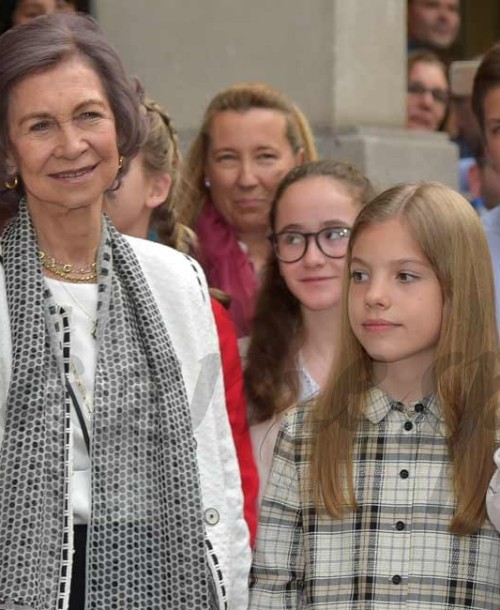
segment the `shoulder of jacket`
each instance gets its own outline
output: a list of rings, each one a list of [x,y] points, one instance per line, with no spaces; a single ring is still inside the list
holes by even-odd
[[[179,252],[174,249],[159,243],[130,236],[124,236],[136,255],[146,276],[153,285],[158,285],[160,279],[164,280],[161,284],[171,289],[176,286],[187,289],[190,283],[198,288],[202,295],[203,301],[207,301],[207,286],[205,276],[198,262],[189,255]]]

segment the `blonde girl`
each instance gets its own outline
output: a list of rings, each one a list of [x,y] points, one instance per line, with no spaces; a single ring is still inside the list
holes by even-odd
[[[475,212],[461,196],[440,183],[397,186],[378,196],[361,211],[352,230],[347,256],[341,339],[330,381],[312,413],[302,406],[288,414],[281,429],[263,506],[251,581],[251,609],[393,608],[432,609],[458,608],[493,609],[500,607],[500,539],[486,516],[485,496],[494,467],[492,457],[495,445],[497,397],[495,375],[498,371],[498,343],[495,320],[492,271],[484,233]]]

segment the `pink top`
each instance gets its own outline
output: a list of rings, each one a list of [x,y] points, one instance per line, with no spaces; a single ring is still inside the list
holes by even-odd
[[[211,201],[207,200],[204,205],[197,224],[196,230],[200,245],[200,262],[206,274],[209,286],[220,289],[229,294],[232,300],[229,310],[235,325],[238,337],[249,336],[254,313],[256,297],[259,287],[259,283],[253,266],[248,256],[243,250],[237,239],[235,231],[218,212]]]

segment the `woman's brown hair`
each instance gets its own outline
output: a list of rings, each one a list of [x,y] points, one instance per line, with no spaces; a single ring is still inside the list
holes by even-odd
[[[307,119],[300,109],[281,92],[265,83],[240,83],[232,86],[220,92],[212,99],[205,112],[201,127],[188,152],[184,165],[183,174],[185,178],[183,188],[178,190],[175,206],[179,213],[179,218],[181,222],[190,227],[194,227],[204,202],[209,194],[204,180],[205,176],[205,162],[210,136],[210,130],[214,116],[220,112],[229,111],[245,112],[251,109],[256,108],[275,110],[283,114],[286,120],[286,135],[294,154],[303,149],[304,161],[312,161],[318,158],[311,129]]]
[[[254,422],[263,421],[283,411],[297,401],[299,392],[299,379],[295,360],[301,341],[302,322],[300,304],[295,296],[291,293],[281,275],[276,257],[271,253],[266,266],[261,290],[259,294],[244,374],[247,394],[253,409],[252,418]],[[368,179],[353,165],[338,161],[324,160],[304,164],[293,169],[284,177],[278,188],[272,204],[270,215],[271,231],[275,230],[276,216],[279,203],[284,194],[290,186],[300,181],[313,177],[324,177],[340,183],[346,188],[352,197],[353,204],[361,207],[375,194]]]
[[[459,194],[438,183],[424,183],[413,185],[401,185],[385,191],[369,203],[360,213],[354,225],[347,253],[347,265],[350,265],[353,246],[366,227],[399,217],[408,228],[435,272],[443,292],[444,310],[440,337],[435,351],[434,374],[436,392],[446,425],[448,450],[453,469],[452,475],[457,505],[450,529],[457,534],[474,533],[485,520],[485,497],[494,468],[492,457],[494,452],[498,394],[497,380],[499,359],[498,338],[494,304],[493,273],[487,242],[479,219],[470,204]],[[310,421],[314,431],[311,460],[311,473],[318,510],[323,506],[333,517],[340,517],[345,511],[356,507],[353,477],[353,448],[360,419],[365,407],[366,391],[371,385],[371,361],[352,331],[348,322],[349,273],[346,273],[342,309],[341,340],[335,365],[324,392],[315,405]]]

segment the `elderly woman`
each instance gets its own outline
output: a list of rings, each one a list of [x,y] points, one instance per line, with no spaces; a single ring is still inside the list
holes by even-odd
[[[19,202],[19,213],[2,235],[0,277],[0,609],[153,608],[246,608],[246,576],[249,560],[248,534],[242,515],[241,485],[224,403],[217,341],[204,277],[192,259],[158,244],[120,236],[102,213],[105,192],[115,186],[145,136],[138,98],[117,57],[92,19],[80,16],[63,14],[41,17],[0,37],[0,170],[5,188],[2,199]]]
[[[315,160],[316,152],[310,128],[303,113],[280,92],[266,84],[252,83],[235,85],[217,94],[210,103],[205,113],[200,130],[192,144],[185,163],[184,176],[193,187],[180,191],[176,204],[181,222],[195,229],[200,241],[200,259],[210,285],[227,292],[232,299],[230,310],[240,337],[249,334],[261,272],[270,249],[268,239],[270,206],[278,184],[287,172],[304,161]]]

